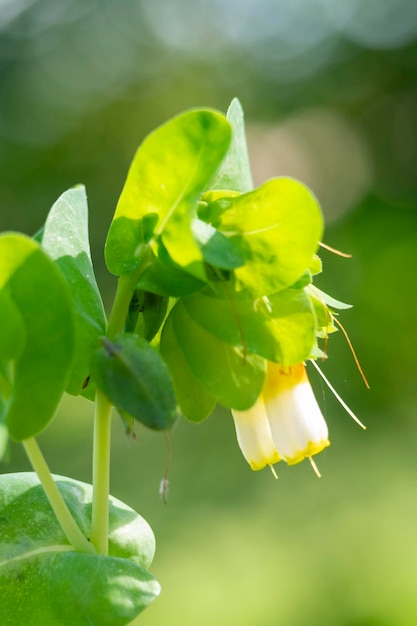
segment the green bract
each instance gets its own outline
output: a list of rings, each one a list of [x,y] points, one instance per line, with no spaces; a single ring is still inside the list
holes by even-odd
[[[2,474],[0,481],[0,611],[2,626],[28,626],[32,625],[63,626],[121,626],[129,624],[159,593],[159,585],[147,570],[153,559],[155,544],[152,531],[144,519],[120,501],[110,497],[109,556],[78,553],[71,548],[53,514],[36,473]],[[70,510],[87,538],[90,532],[92,491],[89,485],[62,477],[54,477]]]

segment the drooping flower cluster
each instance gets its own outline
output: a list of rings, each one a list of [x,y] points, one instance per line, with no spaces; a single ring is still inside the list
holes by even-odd
[[[305,365],[302,363],[287,367],[283,367],[275,363],[268,362],[266,376],[262,392],[254,405],[246,411],[232,410],[238,442],[243,454],[253,470],[259,470],[283,460],[290,465],[295,464],[318,453],[329,445],[327,425],[316,400],[306,373]]]

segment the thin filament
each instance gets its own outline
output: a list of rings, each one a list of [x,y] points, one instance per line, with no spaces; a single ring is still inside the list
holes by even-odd
[[[346,258],[352,258],[352,255],[348,253],[345,253],[334,248],[328,245],[323,243],[324,242],[319,242],[319,246],[339,256]]]
[[[347,332],[339,320],[334,316],[332,316],[334,322],[338,325],[345,337],[347,342],[350,349],[356,365],[360,373],[366,387],[370,390],[370,386],[367,380],[354,349]]]
[[[311,465],[313,470],[318,478],[320,478],[322,477],[320,472],[314,460],[311,456],[309,456],[307,457]]]
[[[345,410],[360,427],[366,430],[366,427],[353,412],[343,400],[331,384],[314,360],[311,360],[311,362],[334,395],[339,402]]]
[[[278,480],[278,476],[273,465],[269,465],[269,467],[273,476],[276,480]]]

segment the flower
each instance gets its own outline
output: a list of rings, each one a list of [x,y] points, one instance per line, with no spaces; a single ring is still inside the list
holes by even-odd
[[[232,410],[238,442],[243,454],[253,470],[258,470],[284,459],[290,466],[316,454],[329,445],[327,425],[316,400],[306,373],[305,365],[301,363],[286,367],[268,361],[266,376],[262,392],[254,405],[246,411]]]

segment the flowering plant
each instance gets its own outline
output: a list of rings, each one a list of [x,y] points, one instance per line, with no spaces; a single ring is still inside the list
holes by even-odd
[[[234,99],[226,116],[214,110],[192,110],[170,120],[147,137],[136,153],[107,236],[105,255],[108,270],[119,278],[113,307],[107,321],[89,251],[86,189],[80,185],[64,193],[53,206],[42,229],[32,238],[15,232],[0,235],[0,404],[1,446],[4,451],[8,436],[23,444],[35,473],[0,476],[0,613],[3,626],[18,626],[30,623],[121,626],[128,623],[159,594],[159,585],[148,571],[154,552],[154,536],[146,522],[126,505],[109,496],[111,408],[115,406],[129,434],[135,420],[154,430],[168,431],[181,415],[197,423],[207,417],[218,402],[232,410],[239,444],[251,468],[257,470],[282,460],[291,464],[313,456],[329,444],[327,427],[307,379],[305,361],[324,357],[327,336],[336,330],[336,309],[348,307],[315,288],[312,278],[322,270],[317,250],[322,237],[322,215],[315,196],[301,183],[289,178],[275,178],[253,189],[240,104]],[[95,401],[95,421],[92,487],[65,477],[52,477],[35,438],[48,425],[64,392]]]

